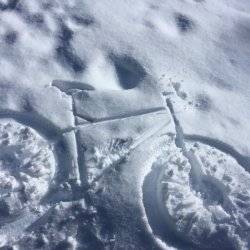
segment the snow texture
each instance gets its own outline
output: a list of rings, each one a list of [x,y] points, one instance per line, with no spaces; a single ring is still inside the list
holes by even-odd
[[[245,250],[250,249],[250,129],[249,123],[250,113],[250,2],[246,0],[142,0],[138,1],[92,0],[0,0],[0,249],[80,249],[134,249],[138,250],[165,249],[208,249]]]

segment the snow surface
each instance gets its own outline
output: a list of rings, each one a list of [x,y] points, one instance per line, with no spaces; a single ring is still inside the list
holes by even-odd
[[[92,249],[250,249],[250,127],[249,123],[250,115],[250,2],[246,0],[140,0],[136,1],[94,0],[0,0],[0,249]]]

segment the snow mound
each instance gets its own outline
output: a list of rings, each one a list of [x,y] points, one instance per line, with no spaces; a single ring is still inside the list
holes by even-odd
[[[51,181],[55,173],[55,161],[51,146],[35,131],[31,128],[18,123],[12,120],[1,120],[0,123],[0,199],[0,205],[1,217],[9,217],[20,214],[23,209],[27,207],[30,208],[38,203],[47,192]]]

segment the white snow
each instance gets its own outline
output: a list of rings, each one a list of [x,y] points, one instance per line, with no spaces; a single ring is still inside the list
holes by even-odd
[[[0,0],[0,211],[0,246],[35,249],[36,245],[43,249],[115,249],[153,249],[157,247],[171,249],[249,249],[250,205],[249,181],[250,175],[250,73],[250,2],[246,0],[142,0],[138,1],[92,0]]]

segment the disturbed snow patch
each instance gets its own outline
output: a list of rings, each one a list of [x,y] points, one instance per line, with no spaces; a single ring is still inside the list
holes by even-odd
[[[54,176],[55,170],[55,160],[50,146],[39,134],[29,127],[20,124],[11,120],[2,120],[0,123],[0,211],[1,217],[9,217],[20,214],[23,209],[27,207],[31,207],[39,203],[40,199],[45,195],[48,190],[50,182]]]
[[[128,140],[117,138],[113,139],[112,139],[108,142],[107,142],[105,146],[95,146],[90,148],[86,150],[85,155],[85,163],[88,170],[88,182],[90,183],[97,180],[103,175],[104,171],[108,169],[113,167],[115,168],[119,168],[119,167],[123,161],[126,161],[126,157],[127,157],[130,151],[130,147],[132,142],[132,138],[126,139]]]

